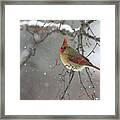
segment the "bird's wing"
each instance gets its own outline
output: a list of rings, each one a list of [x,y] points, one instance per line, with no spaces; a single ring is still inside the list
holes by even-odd
[[[74,63],[82,65],[91,65],[89,61],[85,58],[80,56],[72,56],[74,57],[69,57],[69,60],[73,62]]]
[[[86,65],[91,66],[93,64],[91,63],[90,63],[88,59],[80,54],[79,55],[77,51],[75,54],[74,52],[74,55],[69,54],[69,60],[74,63],[82,65]]]

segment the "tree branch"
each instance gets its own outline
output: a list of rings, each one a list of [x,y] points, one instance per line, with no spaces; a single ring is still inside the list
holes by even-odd
[[[87,91],[87,90],[82,81],[80,71],[78,73],[79,75],[79,79],[81,84],[84,89],[87,96],[92,100],[94,99],[92,98],[91,98]]]
[[[96,43],[93,49],[92,48],[92,52],[91,50],[90,52],[86,57],[90,56],[93,52],[94,53],[95,48],[97,47],[98,43]]]
[[[66,93],[68,89],[69,88],[74,76],[74,71],[72,71],[70,72],[71,76],[71,78],[69,75],[69,82],[63,93],[63,94],[60,99],[60,100],[64,99]]]
[[[100,42],[100,38],[98,37],[99,38],[89,35],[88,33],[84,32],[83,35],[92,39],[96,41],[96,42]]]

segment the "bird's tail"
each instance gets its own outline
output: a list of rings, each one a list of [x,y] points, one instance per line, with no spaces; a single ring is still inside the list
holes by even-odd
[[[93,67],[98,70],[100,70],[100,68],[94,65],[91,65],[91,67]]]

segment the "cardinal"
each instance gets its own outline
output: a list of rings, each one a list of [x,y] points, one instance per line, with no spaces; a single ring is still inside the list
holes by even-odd
[[[74,71],[80,71],[84,69],[86,67],[92,67],[98,70],[100,70],[100,68],[92,64],[89,60],[89,59],[80,54],[79,52],[72,48],[73,47],[68,46],[67,37],[64,37],[64,40],[62,45],[59,49],[59,52],[60,58],[62,62],[66,67],[67,68]]]

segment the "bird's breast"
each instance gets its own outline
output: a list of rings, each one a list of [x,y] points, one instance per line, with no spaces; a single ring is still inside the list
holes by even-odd
[[[63,64],[67,64],[69,61],[68,56],[62,53],[61,55],[60,53],[60,57]]]
[[[66,67],[66,68],[71,70],[72,69],[74,71],[82,71],[80,70],[84,69],[85,66],[84,65],[80,65],[72,62],[69,60],[69,56],[64,54],[60,54],[60,57],[62,62]]]

